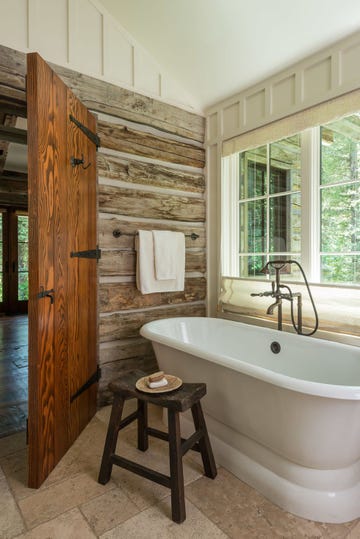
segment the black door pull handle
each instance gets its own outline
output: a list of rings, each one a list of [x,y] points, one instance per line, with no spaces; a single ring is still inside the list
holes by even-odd
[[[47,297],[51,298],[50,299],[50,303],[53,304],[54,304],[54,295],[55,291],[54,289],[44,290],[44,287],[42,286],[40,287],[41,291],[37,294],[37,298],[39,299]]]

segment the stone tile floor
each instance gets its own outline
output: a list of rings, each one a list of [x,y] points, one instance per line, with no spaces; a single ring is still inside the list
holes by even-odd
[[[187,520],[179,526],[170,519],[170,498],[168,489],[114,466],[110,482],[104,486],[96,483],[110,409],[106,407],[99,411],[39,490],[26,488],[26,461],[27,455],[24,432],[0,439],[0,538],[5,539],[83,539],[98,538],[105,539],[194,538],[198,539],[229,538],[239,539],[248,538],[310,538],[351,539],[360,538],[360,520],[340,525],[316,523],[296,517],[280,509],[223,468],[219,468],[217,478],[212,480],[202,476],[201,462],[198,453],[190,452],[184,457],[185,488]],[[163,473],[168,473],[167,443],[151,437],[149,452],[143,453],[136,449],[136,428],[134,424],[120,432],[118,450],[122,455],[153,467]],[[151,426],[164,429],[157,408],[151,408]]]
[[[10,317],[0,317],[0,438],[26,429],[28,391],[28,320],[27,316],[14,316]]]

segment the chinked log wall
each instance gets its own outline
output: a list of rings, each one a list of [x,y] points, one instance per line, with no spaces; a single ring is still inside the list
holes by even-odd
[[[157,368],[151,345],[138,335],[140,327],[148,321],[175,316],[199,316],[205,314],[206,279],[205,208],[205,181],[203,172],[205,157],[203,146],[205,121],[203,117],[90,77],[56,66],[51,66],[90,110],[98,114],[98,133],[102,142],[97,159],[99,182],[99,243],[102,253],[99,268],[100,362],[102,369],[98,404],[104,405],[110,400],[106,388],[108,381],[125,369],[137,367],[149,372]],[[186,237],[186,275],[184,292],[162,293],[143,295],[137,290],[135,283],[136,254],[134,248],[134,235],[140,229],[163,229],[181,231],[187,234],[195,231],[200,237],[194,241]],[[25,92],[25,54],[0,46],[0,106],[6,106],[24,116]],[[118,237],[113,236],[114,229],[125,234]]]

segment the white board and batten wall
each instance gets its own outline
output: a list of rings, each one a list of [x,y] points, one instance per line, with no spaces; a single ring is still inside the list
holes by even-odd
[[[1,0],[0,37],[0,44],[24,52],[36,51],[47,61],[57,64],[157,99],[196,112],[201,112],[192,96],[188,95],[178,82],[173,80],[147,51],[109,14],[98,0]]]
[[[343,95],[360,88],[360,31],[303,60],[273,76],[217,104],[206,111],[207,124],[206,135],[208,182],[208,207],[207,221],[210,240],[208,244],[208,291],[209,313],[215,316],[217,309],[219,282],[220,224],[220,187],[222,147],[224,142],[253,130]]]

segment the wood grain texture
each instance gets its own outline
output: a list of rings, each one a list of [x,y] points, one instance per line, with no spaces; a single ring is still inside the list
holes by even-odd
[[[127,159],[100,152],[97,156],[97,163],[99,176],[131,183],[135,184],[160,187],[197,193],[204,193],[205,189],[205,178],[203,174],[199,174],[191,173],[160,165]]]
[[[99,184],[99,208],[101,212],[107,213],[120,214],[125,216],[142,217],[153,219],[168,219],[195,222],[205,222],[205,200],[185,196],[169,195],[138,190]]]
[[[40,62],[37,55],[30,55],[28,66],[28,113],[31,120],[29,127],[28,165],[30,201],[29,206],[29,265],[32,269],[29,273],[29,394],[28,436],[29,446],[29,487],[38,487],[55,465],[55,398],[54,333],[54,310],[49,301],[39,301],[37,295],[42,285],[46,289],[54,288],[53,258],[54,208],[53,192],[54,186],[54,177],[50,172],[53,167],[54,156],[49,146],[49,139],[53,138],[54,124],[49,119],[42,105],[44,102],[50,110],[54,110],[54,98],[52,90],[52,73]]]
[[[183,223],[177,225],[172,223],[165,223],[155,220],[152,222],[129,221],[122,217],[105,218],[100,215],[99,222],[99,244],[102,249],[134,250],[135,242],[135,235],[138,230],[166,230],[183,232],[186,236],[185,241],[186,248],[204,248],[206,244],[206,232],[204,226],[198,226],[194,227]],[[189,235],[194,232],[199,236],[196,240],[192,240]],[[123,234],[119,237],[115,237],[113,231],[119,231]]]
[[[99,262],[99,270],[101,276],[134,276],[136,273],[136,252],[127,250],[107,251],[103,250],[101,259]],[[196,272],[205,273],[206,269],[206,254],[204,250],[191,251],[187,250],[185,254],[185,272]]]
[[[204,300],[206,296],[206,278],[187,278],[185,281],[185,290],[181,292],[166,292],[149,294],[143,295],[136,287],[135,283],[103,283],[100,286],[99,299],[101,313],[106,313],[129,309],[141,309],[145,308],[165,305],[180,304]]]
[[[126,339],[103,343],[100,348],[100,364],[110,363],[114,361],[129,359],[133,359],[139,357],[152,355],[152,346],[150,341],[141,337],[136,337],[134,338]]]
[[[96,163],[95,147],[83,133],[68,120],[70,111],[94,131],[95,120],[70,92],[59,78],[37,54],[29,54],[29,203],[30,259],[29,332],[29,483],[33,488],[40,485],[96,411],[96,385],[85,392],[70,405],[70,397],[96,371],[97,353],[97,273],[96,260],[86,260],[84,266],[79,259],[70,259],[70,251],[90,248],[96,246],[96,167],[87,170],[71,167],[70,155],[83,155]],[[38,294],[42,288],[47,291],[53,289],[54,303],[47,297],[39,298]]]
[[[102,376],[99,388],[99,406],[105,406],[113,402],[113,393],[108,388],[108,384],[113,381],[124,373],[131,370],[139,369],[148,374],[158,371],[157,361],[153,353],[152,355],[111,362],[102,366]]]
[[[205,304],[196,304],[182,305],[174,307],[168,307],[152,309],[128,313],[124,312],[100,317],[100,342],[111,341],[115,339],[126,339],[134,337],[138,337],[141,326],[150,321],[165,318],[183,316],[205,316]]]
[[[102,121],[98,121],[98,131],[101,141],[101,146],[107,148],[119,151],[177,164],[185,165],[202,169],[205,164],[205,150],[190,144],[154,135],[125,126]]]
[[[77,96],[88,108],[97,112],[101,112],[138,123],[155,127],[165,132],[171,133],[200,142],[204,142],[205,124],[205,118],[197,114],[192,113],[149,97],[124,89],[112,84],[75,72],[63,67],[54,65],[54,69]]]

